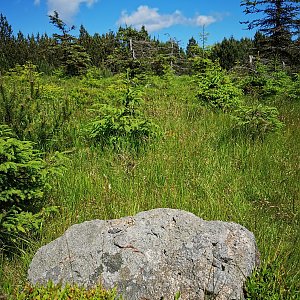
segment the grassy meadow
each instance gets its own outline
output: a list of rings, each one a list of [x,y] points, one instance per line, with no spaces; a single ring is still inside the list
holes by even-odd
[[[0,273],[0,289],[2,294],[13,298],[25,285],[28,266],[33,255],[40,246],[58,237],[71,225],[88,220],[117,218],[160,207],[166,207],[186,210],[206,220],[220,220],[240,223],[254,233],[261,255],[261,267],[247,283],[248,299],[300,299],[300,232],[299,227],[300,183],[300,104],[299,99],[289,99],[284,92],[262,98],[256,93],[239,96],[248,104],[262,103],[277,107],[284,128],[256,138],[234,129],[234,120],[230,114],[204,107],[197,99],[200,79],[196,76],[177,76],[170,74],[161,77],[143,76],[131,83],[132,88],[138,90],[141,99],[138,108],[141,114],[160,128],[160,134],[135,149],[129,145],[122,147],[100,146],[90,138],[87,132],[91,121],[97,114],[97,104],[119,106],[129,84],[126,75],[98,76],[92,74],[83,78],[62,78],[57,75],[50,76],[40,75],[34,81],[33,92],[38,91],[42,107],[48,103],[44,113],[44,123],[33,128],[30,133],[37,145],[45,154],[46,162],[57,151],[64,153],[64,168],[61,176],[55,175],[50,179],[51,190],[45,194],[44,205],[59,206],[58,211],[44,222],[38,234],[28,236],[16,254],[8,256],[2,253]],[[4,79],[7,92],[13,84],[18,90],[19,97],[32,94],[29,83],[12,77]],[[48,123],[61,111],[62,117],[53,128]],[[40,136],[45,136],[43,129],[50,128],[52,135],[46,136],[43,143],[39,144]]]

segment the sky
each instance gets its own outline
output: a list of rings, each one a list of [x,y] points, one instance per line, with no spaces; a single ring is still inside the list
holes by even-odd
[[[102,34],[111,30],[116,32],[120,26],[131,26],[137,29],[144,25],[151,36],[164,41],[171,39],[177,40],[181,47],[185,48],[189,38],[194,37],[201,44],[201,35],[204,31],[207,36],[207,46],[222,41],[224,37],[228,38],[232,36],[237,39],[244,37],[251,37],[255,34],[245,29],[245,25],[238,23],[248,19],[240,5],[240,0],[142,0],[52,0],[0,0],[0,11],[7,19],[16,35],[19,30],[26,34],[46,33],[50,35],[57,31],[53,25],[49,23],[49,16],[55,9],[63,21],[69,25],[75,25],[74,35],[78,35],[78,29],[82,23],[90,34],[98,33]]]

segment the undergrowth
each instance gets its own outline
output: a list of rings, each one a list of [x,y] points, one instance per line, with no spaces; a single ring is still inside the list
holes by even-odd
[[[79,299],[84,300],[88,299],[99,300],[120,300],[123,298],[117,295],[116,290],[107,290],[103,289],[100,285],[94,288],[90,289],[83,288],[76,285],[70,285],[68,284],[64,286],[58,285],[54,285],[51,281],[45,286],[37,286],[33,287],[29,285],[25,286],[21,292],[16,295],[16,300],[34,300],[41,299],[50,300],[54,299],[67,300],[77,300]]]
[[[219,220],[237,222],[254,232],[261,255],[261,265],[249,280],[245,289],[248,299],[299,299],[300,283],[299,181],[300,110],[298,89],[300,77],[294,76],[290,82],[290,97],[287,98],[284,83],[281,90],[272,88],[272,93],[261,92],[260,88],[267,89],[276,86],[277,74],[261,80],[250,78],[254,74],[245,74],[243,78],[234,79],[216,68],[213,75],[199,86],[199,76],[184,76],[178,77],[171,73],[164,77],[146,76],[130,90],[124,82],[125,75],[93,77],[95,70],[82,79],[61,79],[39,75],[39,92],[50,87],[60,98],[70,100],[70,115],[64,119],[63,130],[66,134],[66,144],[59,130],[50,130],[50,139],[42,149],[50,149],[45,155],[46,159],[57,147],[69,151],[63,176],[51,179],[52,190],[47,195],[47,203],[51,206],[60,206],[57,215],[44,224],[39,236],[31,239],[30,245],[22,252],[8,257],[2,254],[1,259],[0,278],[1,294],[12,295],[16,289],[20,292],[26,284],[26,273],[33,254],[39,247],[61,235],[70,225],[92,219],[112,219],[159,207],[167,207],[187,210],[207,220]],[[94,145],[86,136],[87,128],[95,130],[95,141],[109,144],[133,131],[119,118],[127,110],[130,120],[153,120],[163,134],[160,139],[147,139],[146,147],[141,147],[138,154],[129,147],[119,147],[117,151],[112,147]],[[143,104],[126,108],[126,97],[140,98],[129,93],[139,90],[143,96]],[[105,119],[109,120],[119,129],[105,131]],[[211,97],[208,90],[219,88]],[[233,84],[234,80],[241,82],[241,86]],[[40,96],[29,101],[39,101]],[[222,103],[229,98],[229,105]],[[97,111],[91,111],[91,107],[96,107]],[[100,127],[93,126],[99,121]],[[244,129],[235,130],[239,125]],[[209,84],[209,80],[214,81],[214,85]],[[49,123],[56,121],[50,118]]]

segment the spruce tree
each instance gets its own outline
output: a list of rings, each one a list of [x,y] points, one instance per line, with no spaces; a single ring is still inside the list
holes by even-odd
[[[75,76],[85,74],[90,64],[90,58],[86,51],[84,47],[79,43],[77,38],[69,33],[76,28],[73,26],[69,27],[60,19],[57,11],[54,11],[54,14],[49,16],[51,23],[61,31],[61,34],[53,34],[53,36],[56,41],[55,50],[57,50],[61,63],[64,68],[65,74],[71,76]]]
[[[186,49],[186,54],[188,58],[190,58],[194,57],[201,54],[201,50],[197,42],[194,38],[195,37],[191,37],[188,42]]]
[[[0,15],[0,70],[3,69],[8,69],[15,66],[16,42],[14,37],[12,28],[9,24],[5,16],[1,14]]]
[[[252,53],[253,43],[250,39],[246,38],[240,40],[236,40],[232,35],[229,39],[225,38],[221,42],[214,45],[211,50],[211,56],[213,60],[219,60],[220,66],[228,70],[234,67],[238,64],[244,65],[248,63],[249,59],[249,55]]]
[[[251,14],[256,17],[252,20],[245,21],[240,23],[246,24],[248,30],[256,29],[266,37],[263,49],[268,55],[270,58],[270,54],[276,59],[282,59],[280,60],[290,59],[290,50],[295,44],[292,39],[299,34],[299,19],[300,9],[299,0],[258,0],[254,1],[246,0],[242,0],[241,5],[244,9],[245,15]]]

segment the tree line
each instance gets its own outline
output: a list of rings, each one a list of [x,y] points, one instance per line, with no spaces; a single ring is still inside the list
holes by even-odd
[[[14,67],[18,64],[22,65],[29,61],[38,67],[39,72],[50,73],[55,69],[62,68],[67,75],[80,75],[86,72],[88,66],[93,66],[106,69],[113,73],[117,73],[129,70],[133,76],[137,73],[152,72],[159,75],[164,73],[167,67],[171,67],[177,74],[189,74],[195,71],[195,58],[204,57],[219,61],[221,66],[228,70],[238,65],[246,65],[251,64],[253,58],[270,63],[275,66],[282,65],[287,66],[294,71],[298,71],[300,66],[300,60],[299,56],[300,42],[299,0],[288,1],[284,0],[266,0],[256,1],[242,0],[241,4],[246,15],[257,15],[261,17],[240,22],[245,24],[248,29],[258,29],[253,39],[243,38],[238,40],[233,37],[226,38],[210,47],[206,46],[204,42],[200,46],[194,37],[190,38],[185,50],[174,37],[165,42],[160,41],[150,36],[144,26],[140,30],[130,27],[120,27],[116,32],[110,31],[103,34],[96,33],[91,36],[82,24],[79,30],[79,36],[75,37],[72,33],[75,26],[68,27],[59,17],[57,12],[50,16],[50,22],[60,31],[49,37],[46,33],[26,36],[20,31],[15,35],[11,26],[4,15],[0,14],[0,70],[4,71]]]

